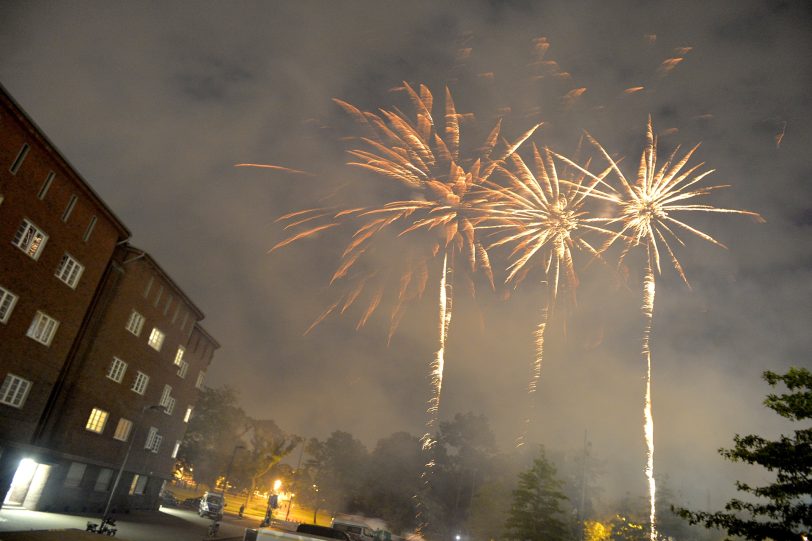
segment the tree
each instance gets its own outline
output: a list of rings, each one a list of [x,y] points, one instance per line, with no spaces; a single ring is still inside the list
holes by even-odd
[[[240,444],[242,438],[251,425],[248,417],[239,406],[236,390],[227,386],[216,389],[207,387],[201,392],[179,451],[178,460],[193,470],[195,480],[213,487],[216,479],[225,473],[234,446]]]
[[[306,451],[310,458],[306,464],[313,486],[313,506],[317,509],[324,506],[333,511],[342,510],[352,511],[357,506],[364,475],[365,468],[368,461],[368,452],[361,442],[347,432],[335,431],[323,442],[311,438],[306,447]]]
[[[778,541],[799,540],[801,532],[808,532],[812,526],[812,507],[809,500],[812,495],[812,428],[794,430],[793,436],[781,435],[778,440],[771,441],[756,435],[734,436],[734,448],[718,450],[723,457],[734,462],[742,462],[752,465],[757,464],[776,474],[773,484],[754,487],[742,482],[736,482],[737,490],[756,497],[754,502],[734,498],[725,505],[725,510],[712,513],[691,511],[684,508],[674,510],[692,524],[701,524],[708,528],[722,528],[731,536],[738,536],[755,541],[761,541],[769,538]],[[786,394],[769,394],[764,402],[765,406],[791,421],[799,422],[812,418],[812,372],[803,368],[791,368],[786,374],[782,375],[767,371],[762,376],[772,388],[782,381],[790,392]]]
[[[250,487],[246,504],[249,503],[257,486],[272,470],[277,463],[294,449],[301,441],[301,437],[286,434],[271,420],[253,420],[249,432],[247,450],[243,455],[239,464],[239,469],[243,472]]]
[[[530,469],[520,474],[518,487],[513,493],[512,503],[505,526],[510,539],[536,541],[560,541],[571,538],[571,529],[561,509],[561,504],[568,499],[562,492],[563,483],[556,477],[556,469],[546,458],[543,447]]]

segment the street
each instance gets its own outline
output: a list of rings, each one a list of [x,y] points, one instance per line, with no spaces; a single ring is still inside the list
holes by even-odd
[[[116,516],[118,532],[116,537],[125,541],[202,541],[212,520],[199,517],[194,511],[183,509],[162,507],[159,512],[135,512],[128,515]],[[31,511],[19,508],[5,508],[0,511],[0,532],[11,532],[31,530],[85,529],[87,521],[100,522],[98,517],[87,515],[72,515]],[[245,527],[256,527],[260,521],[253,519],[239,519],[228,515],[221,523],[220,530],[217,539],[242,539]]]

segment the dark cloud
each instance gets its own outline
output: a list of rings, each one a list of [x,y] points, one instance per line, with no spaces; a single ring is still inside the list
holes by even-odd
[[[716,205],[757,210],[769,220],[763,226],[741,217],[698,216],[696,222],[731,248],[726,252],[694,238],[679,250],[694,288],[690,291],[668,269],[659,280],[653,343],[657,466],[685,496],[704,504],[708,485],[720,501],[741,470],[724,464],[714,453],[737,432],[776,433],[783,429],[759,404],[765,391],[760,371],[809,364],[812,285],[808,143],[811,123],[809,7],[800,2],[628,2],[386,2],[4,3],[0,8],[0,79],[134,232],[134,242],[150,251],[207,313],[206,326],[222,343],[209,382],[238,387],[251,414],[272,417],[283,429],[318,437],[343,428],[371,443],[399,429],[421,434],[428,391],[427,368],[435,346],[433,289],[410,310],[388,348],[386,311],[357,333],[354,319],[329,319],[306,338],[301,335],[336,293],[326,285],[345,236],[327,234],[267,256],[266,251],[285,236],[273,219],[286,212],[327,202],[381,201],[394,187],[344,166],[345,136],[356,133],[353,124],[330,100],[336,96],[368,109],[409,103],[392,90],[404,80],[430,84],[439,104],[445,83],[453,89],[460,112],[475,112],[477,121],[463,125],[464,142],[475,147],[499,115],[505,117],[505,134],[513,138],[539,119],[546,121],[535,140],[571,153],[582,129],[589,129],[610,151],[636,159],[649,112],[659,130],[676,129],[660,139],[664,149],[704,141],[696,157],[716,170],[711,179],[734,187],[714,194]],[[560,312],[549,330],[534,437],[554,447],[579,447],[585,429],[608,464],[610,492],[642,492],[642,367],[639,360],[640,260],[632,254],[627,284],[598,264],[586,271],[576,308]],[[451,327],[442,416],[470,410],[487,414],[503,448],[508,448],[522,425],[539,293],[531,280],[504,302],[484,288],[473,301],[459,297]],[[549,38],[546,60],[555,60],[560,71],[533,80],[532,38]],[[315,178],[232,167],[239,162],[268,162],[312,171]],[[587,90],[571,103],[561,97],[579,86]],[[663,68],[664,60],[683,57],[670,72]],[[784,127],[779,149],[774,136]]]

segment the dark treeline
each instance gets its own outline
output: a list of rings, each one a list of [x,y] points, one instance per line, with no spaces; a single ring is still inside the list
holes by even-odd
[[[537,538],[532,529],[541,526],[530,523],[520,510],[540,506],[535,514],[555,520],[543,537],[547,541],[642,541],[648,538],[646,501],[641,497],[610,501],[601,491],[601,475],[605,464],[588,445],[576,450],[547,450],[529,446],[501,452],[485,416],[466,413],[440,424],[431,454],[434,464],[426,478],[422,476],[428,456],[422,449],[418,436],[399,431],[381,439],[370,449],[348,432],[336,431],[324,440],[303,438],[283,432],[273,421],[251,419],[238,405],[236,391],[226,388],[204,390],[179,454],[179,468],[192,468],[195,481],[211,487],[224,472],[233,453],[235,457],[229,481],[240,490],[265,491],[278,478],[294,494],[297,506],[334,513],[348,513],[383,519],[393,533],[404,534],[416,528],[417,501],[421,502],[428,527],[422,532],[428,539],[498,539]],[[670,512],[670,506],[677,503],[666,479],[658,480],[659,530],[662,536],[680,540],[707,539],[706,530],[690,526]],[[546,490],[553,494],[551,501],[535,501],[533,495]],[[245,447],[234,454],[236,445]]]

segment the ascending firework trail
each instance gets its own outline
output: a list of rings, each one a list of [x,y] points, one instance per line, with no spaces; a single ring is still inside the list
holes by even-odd
[[[660,274],[660,242],[666,250],[676,271],[686,284],[690,287],[685,274],[668,240],[684,245],[676,231],[691,233],[721,248],[725,246],[712,237],[673,217],[672,214],[682,212],[703,212],[748,215],[763,223],[761,216],[754,212],[718,208],[705,204],[687,203],[687,201],[706,195],[727,185],[697,187],[701,180],[714,171],[696,172],[705,164],[701,163],[683,170],[699,145],[695,146],[676,161],[679,145],[660,168],[656,169],[657,140],[654,136],[650,116],[646,132],[646,145],[641,157],[635,182],[630,184],[616,163],[596,140],[587,136],[609,165],[619,182],[620,191],[574,163],[569,163],[595,180],[600,187],[592,190],[591,195],[612,203],[618,208],[618,216],[606,220],[608,224],[617,223],[622,227],[608,241],[604,249],[619,239],[623,239],[624,245],[620,258],[620,264],[633,246],[644,245],[646,254],[642,311],[644,322],[642,345],[642,360],[646,366],[644,416],[644,431],[646,447],[646,460],[645,473],[648,485],[650,512],[650,540],[655,541],[657,535],[655,510],[656,494],[654,475],[654,427],[651,396],[651,358],[650,341],[654,308],[655,286],[655,273]]]

